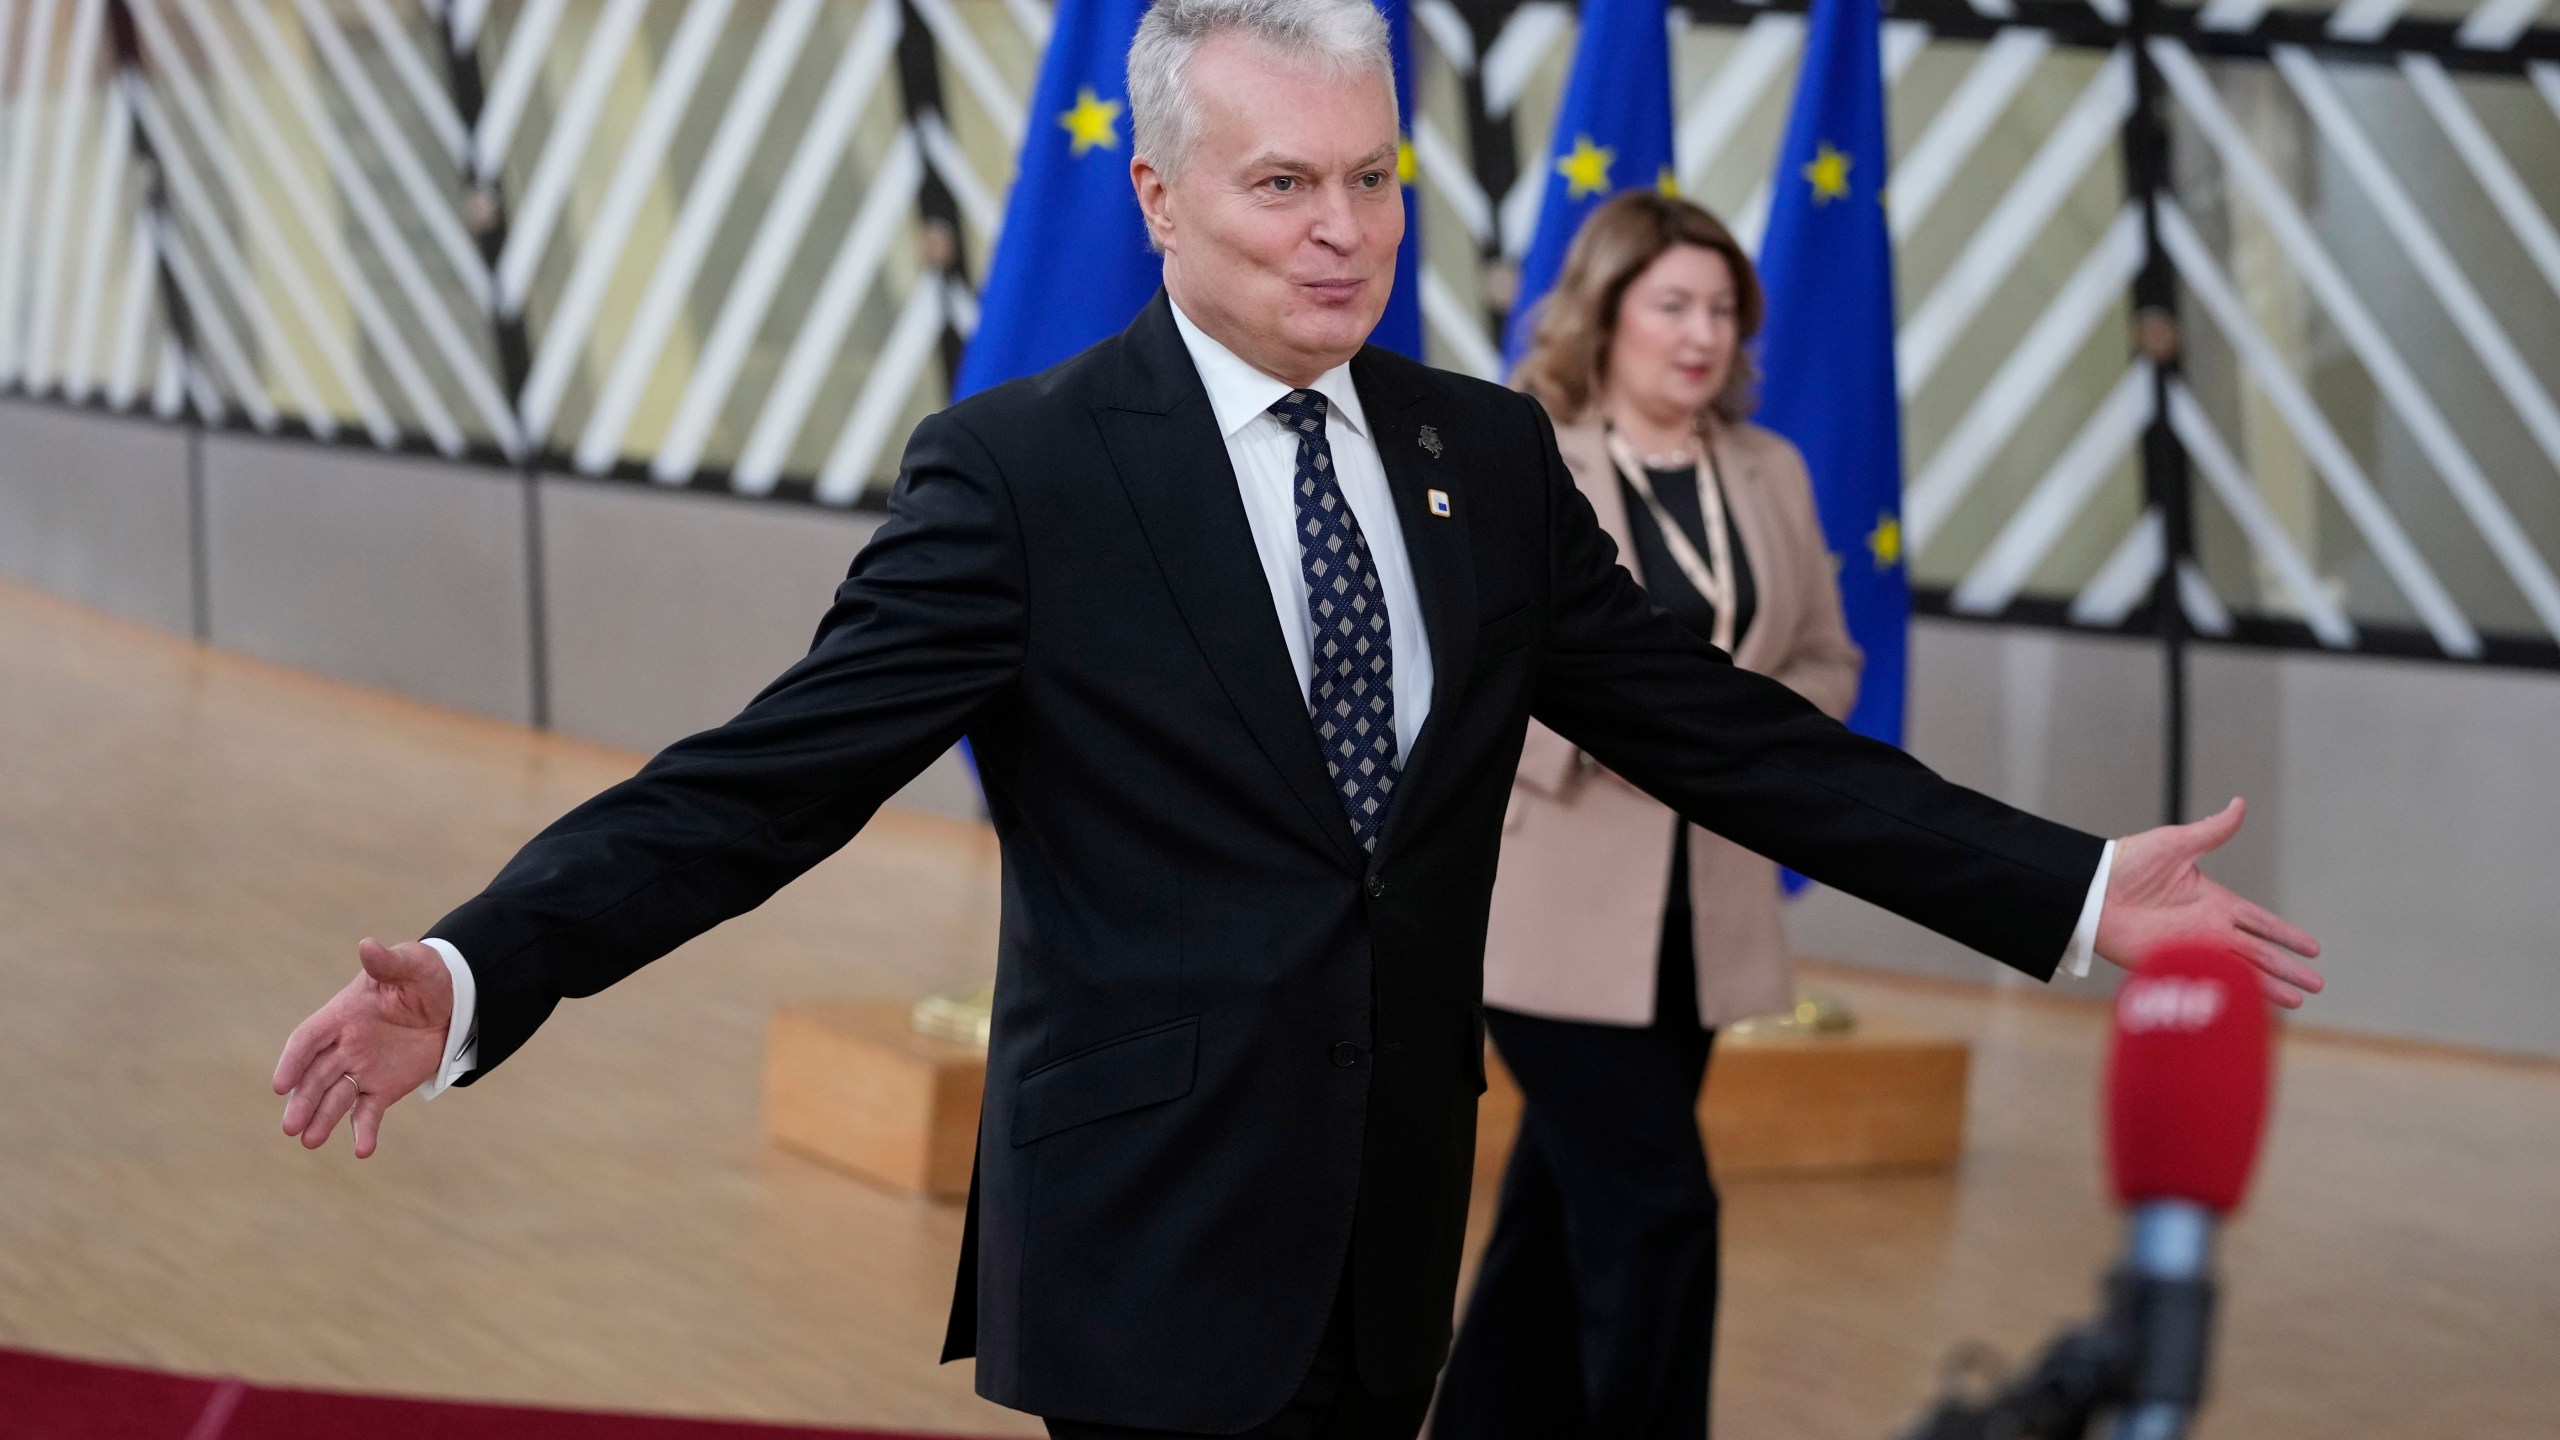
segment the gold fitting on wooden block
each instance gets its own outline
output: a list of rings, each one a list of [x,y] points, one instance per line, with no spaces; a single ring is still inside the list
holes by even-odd
[[[1849,1032],[1856,1027],[1856,1017],[1846,1001],[1828,992],[1808,989],[1800,992],[1793,1009],[1780,1014],[1747,1018],[1724,1028],[1725,1037]]]
[[[993,991],[991,986],[972,991],[933,996],[917,1002],[910,1012],[910,1027],[919,1034],[970,1045],[985,1050],[991,1034]]]

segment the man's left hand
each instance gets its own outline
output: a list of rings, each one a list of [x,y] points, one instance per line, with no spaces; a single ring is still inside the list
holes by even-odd
[[[2260,985],[2271,1002],[2290,1010],[2324,987],[2322,975],[2305,961],[2320,954],[2320,943],[2306,932],[2205,876],[2199,860],[2237,834],[2245,815],[2245,802],[2235,798],[2220,813],[2188,824],[2156,828],[2119,840],[2108,882],[2094,948],[2109,961],[2129,968],[2162,944],[2177,940],[2198,940],[2220,944],[2246,957],[2260,970]]]

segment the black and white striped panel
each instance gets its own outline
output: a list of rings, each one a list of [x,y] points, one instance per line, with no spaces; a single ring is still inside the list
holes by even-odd
[[[847,504],[877,484],[914,419],[940,402],[999,226],[1050,0],[0,0],[0,386],[80,403],[195,410],[214,422]],[[2130,37],[2123,0],[1908,0],[1887,25],[1909,532],[1918,582],[1954,612],[2126,625],[2171,560],[2139,458],[2146,429],[2166,427],[2193,481],[2195,553],[2176,557],[2190,617],[2207,630],[2271,619],[2338,648],[2395,633],[2458,657],[2560,627],[2560,39],[2540,0],[2354,0],[2315,9],[2231,0],[2160,12],[2159,32]],[[1544,183],[1544,145],[1576,29],[1560,0],[1417,0],[1414,137],[1426,344],[1434,362],[1493,377],[1501,318]],[[1756,245],[1805,29],[1801,3],[1699,0],[1673,10],[1678,182]],[[2145,83],[2158,85],[2174,158],[2171,191],[2148,224],[2123,163],[2126,130]],[[2129,290],[2158,258],[2176,269],[2185,349],[2167,375],[2136,355]]]

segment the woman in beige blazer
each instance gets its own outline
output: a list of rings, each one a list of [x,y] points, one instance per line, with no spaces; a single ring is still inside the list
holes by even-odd
[[[1437,1402],[1434,1440],[1510,1437],[1697,1440],[1705,1435],[1717,1276],[1717,1203],[1694,1113],[1716,1027],[1793,1003],[1774,864],[1677,817],[1542,726],[1532,724],[1510,802],[1484,968],[1488,1027],[1527,1102],[1497,1221]],[[1734,654],[1736,663],[1780,679],[1837,718],[1854,702],[1862,655],[1849,639],[1803,461],[1789,441],[1747,422],[1754,374],[1744,347],[1761,324],[1761,292],[1747,256],[1719,222],[1694,204],[1633,190],[1596,209],[1573,244],[1516,380],[1551,409],[1563,457],[1631,570],[1660,606]]]

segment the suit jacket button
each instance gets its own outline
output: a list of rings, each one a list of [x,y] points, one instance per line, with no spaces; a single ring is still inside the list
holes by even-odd
[[[1332,1063],[1338,1067],[1348,1068],[1357,1065],[1359,1057],[1359,1048],[1354,1042],[1344,1041],[1336,1044],[1331,1051]]]
[[[1366,882],[1366,894],[1373,900],[1384,899],[1388,892],[1387,884],[1382,875],[1371,875]]]

